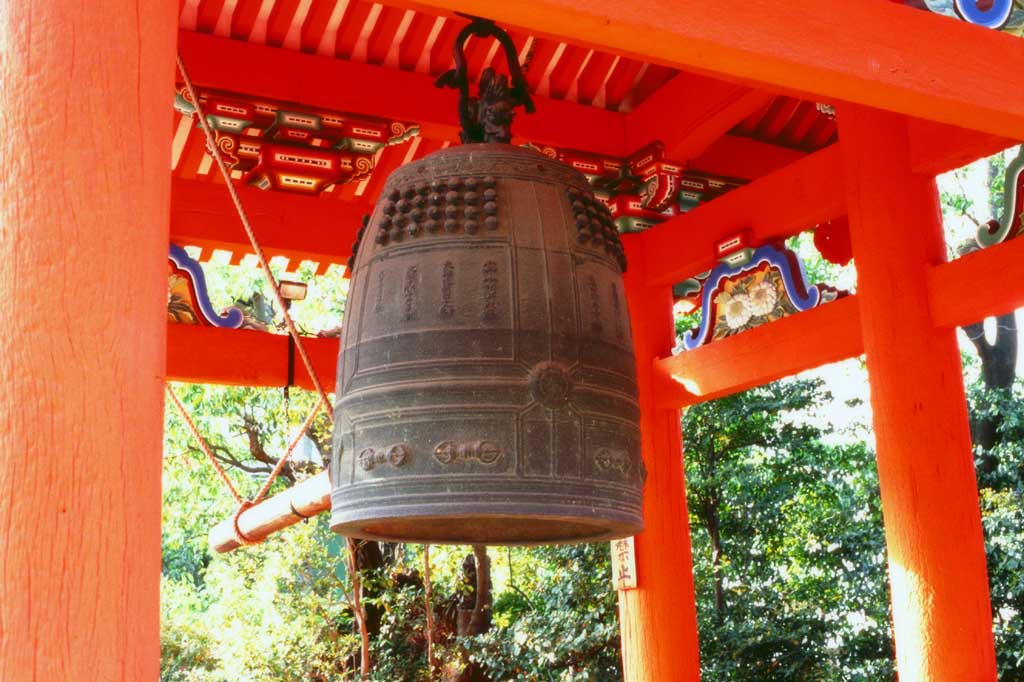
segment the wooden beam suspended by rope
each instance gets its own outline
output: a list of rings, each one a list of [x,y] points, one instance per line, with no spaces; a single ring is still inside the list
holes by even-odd
[[[247,386],[280,387],[286,385],[288,373],[288,336],[243,329],[236,330],[185,324],[169,323],[167,338],[167,380],[177,381]],[[335,370],[339,347],[338,339],[307,337],[303,342],[326,391],[335,391]],[[301,362],[296,361],[294,371],[295,386],[313,391],[313,384]]]
[[[640,4],[613,0],[542,0],[496,3],[491,0],[415,0],[415,6],[445,13],[458,12],[486,16],[503,24],[567,41],[684,69],[695,69],[754,84],[805,93],[811,101],[847,101],[1016,139],[1024,139],[1024,89],[1010,87],[1024,70],[1024,43],[1012,36],[891,2],[814,0],[793,3],[774,0],[719,0],[711,10],[703,0],[649,0]]]
[[[238,529],[249,541],[260,542],[272,534],[329,510],[331,488],[328,473],[324,471],[265,500],[241,513],[238,518]],[[226,553],[243,546],[236,535],[233,519],[229,517],[212,528],[208,536],[210,549],[218,553]]]

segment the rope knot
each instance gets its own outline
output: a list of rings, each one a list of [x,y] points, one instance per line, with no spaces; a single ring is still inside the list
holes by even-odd
[[[254,506],[253,502],[244,499],[239,505],[232,518],[232,525],[235,539],[240,546],[250,546],[262,543],[266,538],[253,539],[242,532],[239,526],[239,520],[241,515],[246,511]]]

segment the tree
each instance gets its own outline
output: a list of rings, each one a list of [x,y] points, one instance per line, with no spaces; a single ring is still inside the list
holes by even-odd
[[[1006,164],[1005,153],[1000,153],[952,173],[949,177],[955,187],[941,193],[942,202],[948,213],[965,219],[976,230],[989,229],[1003,213]],[[992,338],[985,333],[985,320],[962,327],[966,336],[976,350],[980,363],[981,376],[986,390],[1001,391],[1011,388],[1015,379],[1019,336],[1016,313],[1012,312],[994,318]],[[998,441],[1002,414],[996,411],[976,412],[972,414],[971,428],[974,445],[980,449],[979,474],[991,473],[997,466],[993,453]],[[984,173],[985,187],[982,207],[977,206],[978,202],[965,187],[965,179],[976,169],[972,166],[980,166]],[[962,256],[980,248],[972,235],[961,239],[956,254]]]
[[[683,418],[703,669],[708,680],[875,680],[892,678],[892,648],[886,589],[884,541],[872,453],[862,443],[826,444],[822,437],[829,426],[806,416],[821,409],[831,398],[817,381],[787,380],[690,408]]]
[[[985,532],[987,561],[999,673],[1001,682],[1024,682],[1024,540],[1024,406],[1024,381],[1019,380],[1009,389],[994,390],[987,387],[981,379],[969,388],[968,396],[972,415],[980,419],[999,414],[995,444],[990,452],[976,451],[976,461],[979,466],[979,492],[982,520]],[[990,470],[981,471],[981,463],[986,454],[994,464]]]
[[[507,549],[508,587],[497,594],[494,603],[494,628],[473,640],[471,659],[481,665],[493,680],[530,680],[568,682],[616,682],[622,679],[616,595],[611,586],[610,550],[606,543]]]

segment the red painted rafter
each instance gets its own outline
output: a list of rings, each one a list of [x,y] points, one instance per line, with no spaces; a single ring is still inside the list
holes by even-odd
[[[717,140],[750,114],[763,108],[772,97],[769,93],[691,73],[679,73],[647,98],[626,117],[627,146],[638,150],[657,138],[665,145],[666,157],[678,162],[688,161],[702,154]]]
[[[182,30],[179,34],[179,49],[197,87],[242,93],[331,110],[389,119],[418,122],[425,137],[433,139],[458,140],[457,92],[435,88],[433,77],[427,75],[210,36]],[[625,115],[603,109],[536,96],[537,114],[520,116],[515,125],[516,134],[526,140],[621,157],[635,151],[625,147]]]
[[[1024,89],[1007,87],[1024,69],[1024,43],[1012,36],[889,2],[816,0],[790,3],[773,0],[720,0],[711,12],[702,0],[649,0],[641,4],[617,0],[542,0],[496,3],[491,0],[416,0],[415,5],[431,12],[462,12],[480,15],[539,34],[683,69],[697,69],[781,90],[805,93],[812,101],[848,101],[1017,139],[1024,139]]]
[[[200,87],[360,115],[419,123],[423,137],[435,140],[457,140],[457,112],[455,92],[436,89],[432,76],[220,38],[182,30],[178,39],[186,64],[194,64],[191,75]],[[514,128],[521,141],[623,158],[657,139],[665,143],[669,160],[690,161],[709,152],[748,111],[762,108],[771,96],[748,88],[693,74],[681,74],[648,97],[636,110],[627,115],[589,106],[536,96],[537,114],[519,116]],[[725,155],[717,154],[714,172],[744,178],[757,177],[748,170],[762,167],[747,158],[764,154],[793,158],[791,151],[750,140],[749,144],[738,139],[728,143],[737,171],[728,171]]]

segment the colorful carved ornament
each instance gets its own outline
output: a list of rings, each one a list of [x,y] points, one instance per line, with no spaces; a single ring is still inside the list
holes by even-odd
[[[580,172],[588,179],[596,196],[607,204],[619,232],[639,232],[691,209],[741,185],[743,181],[687,170],[684,165],[665,158],[663,144],[654,143],[625,159],[602,157],[586,153],[549,147],[531,147],[552,158],[559,160]]]
[[[172,243],[169,250],[169,266],[168,321],[191,324],[200,324],[228,328],[238,328],[243,325],[244,315],[241,309],[234,307],[227,308],[221,315],[216,312],[209,298],[204,273],[199,262],[189,256],[184,248]]]
[[[991,246],[1024,234],[1024,147],[1021,147],[1018,156],[1007,165],[1004,187],[1004,193],[1003,214],[999,221],[993,220],[980,227],[977,234],[977,241],[980,247]]]
[[[242,96],[203,91],[199,96],[209,122],[216,136],[216,142],[231,170],[243,172],[243,181],[260,188],[318,194],[331,185],[362,179],[372,172],[376,153],[385,146],[401,143],[418,133],[418,128],[401,122],[353,118],[346,114],[322,111],[301,111],[289,105],[247,101]],[[175,99],[175,108],[184,115],[194,115],[195,108],[184,89],[179,89]]]
[[[837,299],[847,293],[825,285],[808,285],[800,258],[792,251],[781,246],[764,245],[752,250],[746,243],[746,235],[738,235],[719,251],[726,252],[720,265],[676,287],[676,296],[700,299],[700,326],[685,333],[682,340],[684,350],[692,350],[715,340],[727,337]]]
[[[1011,30],[1020,29],[1024,24],[1024,10],[1014,8],[1015,0],[904,0],[905,4],[916,6],[923,5],[933,12],[958,18],[970,23],[988,28],[1000,30]]]

